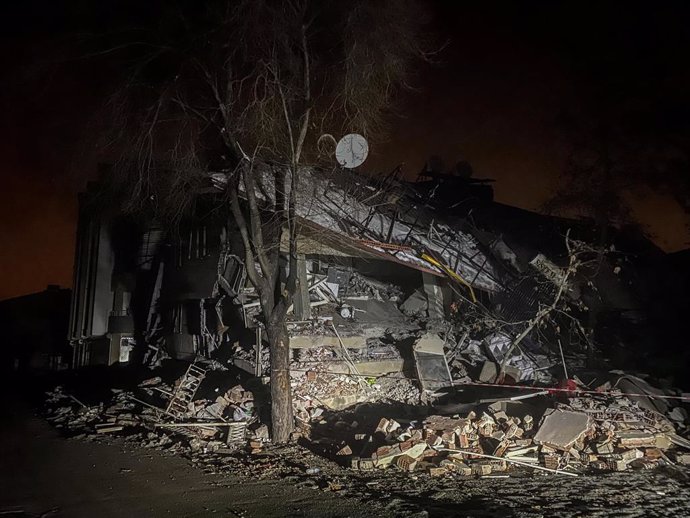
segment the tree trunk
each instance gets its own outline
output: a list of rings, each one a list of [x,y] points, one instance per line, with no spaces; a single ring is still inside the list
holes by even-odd
[[[272,440],[276,443],[284,443],[289,441],[290,435],[294,428],[294,424],[289,371],[289,339],[285,325],[283,321],[277,322],[267,322],[267,337],[269,342],[270,356],[271,409],[272,429]]]

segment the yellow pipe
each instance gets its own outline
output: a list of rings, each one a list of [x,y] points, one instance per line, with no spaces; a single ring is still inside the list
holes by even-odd
[[[445,274],[449,276],[468,288],[473,303],[477,303],[477,300],[473,290],[472,286],[454,271],[444,264],[425,253],[423,253],[421,257],[426,261],[431,264],[441,269]]]

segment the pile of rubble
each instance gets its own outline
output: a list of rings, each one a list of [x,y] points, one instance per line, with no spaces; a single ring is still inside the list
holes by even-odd
[[[105,434],[122,433],[130,440],[140,440],[142,446],[149,447],[183,443],[192,450],[233,451],[246,446],[250,450],[258,452],[269,439],[268,426],[258,423],[252,394],[239,385],[234,386],[213,399],[194,398],[205,371],[193,363],[172,387],[163,383],[159,376],[140,383],[137,394],[113,388],[110,402],[88,406],[67,393],[59,386],[47,393],[46,406],[46,416],[49,422],[73,435],[82,437]],[[140,397],[155,401],[156,395],[161,396],[166,405],[157,405],[144,401]]]
[[[290,373],[293,399],[297,413],[316,407],[334,410],[341,410],[354,404],[368,401],[391,402],[410,404],[419,404],[421,397],[420,390],[414,380],[403,377],[400,372],[393,372],[388,375],[369,375],[364,371],[359,373],[358,364],[361,369],[365,362],[355,363],[357,353],[348,353],[347,361],[343,359],[343,355],[330,348],[316,348],[303,351],[299,359],[292,362]],[[391,357],[392,370],[397,371],[402,362],[398,357]]]
[[[525,468],[570,475],[592,471],[623,471],[627,469],[650,469],[659,465],[690,464],[690,442],[675,434],[673,424],[660,415],[647,411],[625,397],[601,396],[569,399],[567,403],[557,403],[537,417],[534,406],[518,401],[504,400],[491,403],[481,411],[471,411],[463,417],[432,415],[421,421],[405,423],[383,417],[372,434],[357,434],[337,454],[350,457],[350,466],[358,471],[394,467],[404,471],[422,471],[434,476],[449,474],[485,476]]]
[[[419,405],[420,390],[409,380],[393,376],[366,383],[370,401],[382,401],[374,392],[384,393],[394,402],[409,400],[410,405],[403,413],[412,411],[416,418],[380,418],[378,407],[350,406],[346,412],[331,411],[317,398],[295,386],[294,402],[298,427],[293,436],[324,447],[340,462],[357,471],[392,469],[436,476],[506,477],[516,472],[528,470],[573,476],[589,472],[620,471],[690,464],[690,441],[675,433],[687,428],[687,415],[681,406],[667,410],[672,420],[605,383],[606,392],[589,391],[581,385],[550,393],[540,390],[511,398],[477,400],[460,413],[425,415],[432,408]],[[49,393],[46,404],[48,420],[71,435],[86,438],[115,434],[146,447],[205,456],[219,464],[238,461],[237,455],[250,455],[261,461],[270,442],[268,426],[259,423],[252,393],[238,384],[210,399],[190,397],[183,407],[178,405],[187,389],[196,390],[194,369],[189,369],[171,387],[156,377],[142,382],[135,393],[113,389],[110,402],[88,406],[58,387]],[[156,395],[161,395],[166,405],[151,404]],[[308,386],[312,387],[324,373],[306,374],[315,377]],[[244,458],[242,466],[248,470],[252,462]],[[325,379],[331,388],[334,381]]]

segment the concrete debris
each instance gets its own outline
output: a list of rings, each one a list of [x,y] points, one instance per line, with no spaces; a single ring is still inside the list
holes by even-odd
[[[534,438],[535,443],[541,445],[547,445],[562,451],[569,451],[577,441],[583,444],[585,434],[593,432],[592,422],[589,416],[584,413],[574,412],[557,409],[545,415]]]
[[[453,385],[450,371],[444,350],[445,341],[435,334],[431,333],[426,333],[417,342],[413,347],[415,362],[418,378],[423,389],[430,391]]]
[[[113,389],[113,397],[107,404],[101,403],[91,406],[80,404],[75,405],[75,400],[59,386],[47,394],[46,404],[47,420],[71,435],[83,436],[109,434],[123,434],[130,440],[139,439],[144,447],[166,446],[176,441],[183,441],[192,450],[207,450],[211,448],[244,445],[248,438],[261,444],[269,440],[268,426],[264,425],[252,425],[256,420],[253,410],[253,395],[238,385],[229,389],[214,400],[200,399],[190,402],[186,411],[174,414],[160,406],[150,404],[136,397],[134,393]],[[157,378],[144,382],[143,386],[147,388],[154,387],[154,383],[163,383]],[[186,372],[176,385],[181,386],[188,378]]]
[[[421,315],[427,311],[428,303],[426,296],[422,290],[416,290],[401,304],[400,308],[403,313],[410,316]]]

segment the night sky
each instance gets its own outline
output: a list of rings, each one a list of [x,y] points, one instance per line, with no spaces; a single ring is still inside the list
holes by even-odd
[[[463,158],[471,163],[477,177],[495,178],[496,201],[537,210],[557,188],[570,144],[560,124],[563,111],[587,114],[593,98],[604,88],[622,96],[639,91],[652,106],[667,96],[665,88],[672,84],[675,91],[690,91],[690,36],[687,31],[690,9],[685,2],[528,2],[430,2],[435,19],[433,30],[448,44],[434,65],[423,65],[416,79],[416,90],[401,94],[387,141],[376,143],[367,169],[386,173],[401,162],[408,177],[413,178],[430,155],[439,155],[450,165]],[[96,61],[79,57],[89,37],[137,21],[139,2],[82,0],[48,2],[35,0],[9,5],[3,2],[1,59],[4,71],[0,88],[2,147],[0,202],[0,299],[43,290],[47,284],[71,285],[77,194],[96,169],[90,132],[112,80],[118,73],[107,60]],[[672,251],[688,247],[687,217],[673,200],[641,187],[629,196],[635,216],[662,249]]]

